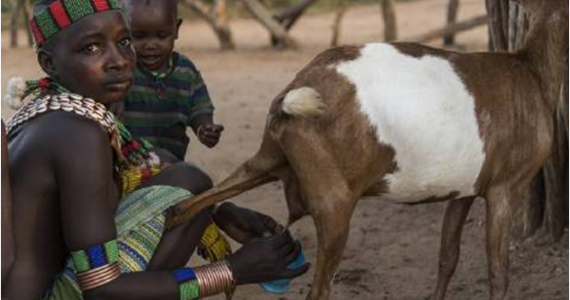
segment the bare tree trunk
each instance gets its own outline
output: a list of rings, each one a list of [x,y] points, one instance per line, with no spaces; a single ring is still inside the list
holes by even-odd
[[[262,3],[257,0],[240,0],[251,14],[257,20],[269,31],[270,35],[276,39],[278,47],[289,48],[296,48],[297,44],[288,34],[286,29],[283,25],[279,23]]]
[[[569,65],[569,59],[568,54],[565,60],[565,66],[566,70],[564,71],[565,77],[564,83],[561,89],[561,95],[559,112],[561,116],[560,117],[562,120],[565,127],[565,132],[568,137],[569,125],[568,121],[569,113],[569,85],[568,87],[569,77],[568,71]]]
[[[337,3],[337,9],[334,21],[332,28],[332,35],[330,45],[332,47],[338,46],[338,42],[340,37],[341,27],[341,23],[347,8],[347,5],[346,0],[338,0]]]
[[[220,42],[221,48],[223,50],[235,49],[235,45],[233,41],[230,29],[229,23],[229,19],[227,9],[227,4],[226,0],[215,0],[215,18],[216,22],[215,31],[217,35]]]
[[[568,71],[566,70],[566,79],[560,88],[561,92],[558,110],[556,114],[552,154],[526,194],[522,207],[515,212],[514,232],[522,237],[527,237],[539,232],[541,238],[557,240],[561,238],[564,228],[568,226],[568,76]],[[508,0],[486,0],[488,12],[491,18],[489,27],[490,41],[490,49],[497,51],[515,51],[522,46],[529,28],[528,16],[520,6]],[[566,67],[568,64],[568,56],[559,58],[566,60]]]
[[[393,0],[380,0],[382,15],[384,22],[384,37],[385,41],[393,41],[397,39],[397,23]]]
[[[12,12],[10,23],[10,34],[11,38],[10,47],[15,49],[18,45],[18,20],[20,15],[22,11],[22,9],[25,4],[25,0],[15,0],[15,4],[14,9]]]
[[[508,39],[508,51],[514,52],[522,47],[529,29],[528,15],[524,11],[521,6],[512,4],[509,7]]]
[[[447,28],[456,24],[458,8],[459,8],[459,0],[449,0],[449,2],[447,14]],[[444,39],[444,45],[446,46],[450,46],[455,44],[455,35],[456,34],[452,33],[450,34],[445,36]]]
[[[26,30],[27,38],[28,42],[28,46],[32,47],[34,43],[33,36],[30,28],[27,23],[28,20],[30,20],[30,7],[28,2],[24,0],[24,4],[23,9],[24,20],[26,21],[26,25],[24,26]]]
[[[207,22],[213,30],[219,41],[221,50],[228,50],[235,49],[235,46],[229,25],[229,20],[227,14],[227,9],[226,0],[215,0],[212,6],[209,5],[199,0],[185,0],[180,2],[181,4],[187,6],[195,12]]]
[[[546,190],[546,198],[544,220],[544,229],[549,237],[556,241],[560,239],[564,233],[564,228],[568,226],[568,207],[569,203],[568,186],[568,150],[568,144],[569,140],[568,135],[568,55],[566,53],[564,79],[560,91],[558,110],[556,115],[554,136],[553,149],[551,156],[543,170]]]
[[[487,11],[490,18],[489,27],[489,46],[490,50],[495,51],[504,51],[508,50],[508,38],[509,18],[509,0],[486,0]]]

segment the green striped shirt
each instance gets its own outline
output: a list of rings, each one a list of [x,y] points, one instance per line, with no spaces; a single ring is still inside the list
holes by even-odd
[[[195,117],[202,114],[213,114],[214,109],[206,86],[197,68],[188,58],[173,51],[171,72],[161,79],[139,68],[135,69],[134,84],[124,104],[124,110],[121,120],[128,129],[134,136],[146,139],[151,142],[154,146],[168,150],[183,161],[190,140],[186,133],[186,129]]]

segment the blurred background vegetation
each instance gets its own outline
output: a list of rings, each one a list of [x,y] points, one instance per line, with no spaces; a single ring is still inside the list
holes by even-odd
[[[2,24],[2,30],[8,30],[10,27],[10,23],[11,15],[16,5],[16,0],[5,0],[1,2]],[[337,4],[338,0],[320,0],[310,7],[307,13],[321,12],[334,10]],[[245,10],[240,4],[240,2],[228,1],[228,12],[230,17],[249,17],[248,13]],[[290,6],[299,1],[297,0],[267,0],[262,2],[272,10],[279,10]],[[197,14],[193,11],[184,5],[180,5],[180,16],[185,19],[197,19]],[[378,0],[351,0],[350,4],[363,4],[378,3]],[[23,19],[21,17],[17,25],[21,28],[27,26]],[[36,0],[28,0],[29,6],[32,7]],[[203,3],[213,4],[214,0],[207,0]],[[419,1],[417,0],[396,0],[397,2],[412,1]]]

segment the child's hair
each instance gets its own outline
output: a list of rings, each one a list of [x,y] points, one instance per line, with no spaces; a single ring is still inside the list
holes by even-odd
[[[130,18],[131,11],[131,7],[134,2],[141,3],[142,3],[146,6],[152,6],[158,4],[162,4],[167,3],[171,5],[172,5],[172,9],[173,17],[176,20],[178,17],[178,4],[177,6],[178,1],[176,0],[123,0],[121,1],[123,9],[126,13],[128,18]]]

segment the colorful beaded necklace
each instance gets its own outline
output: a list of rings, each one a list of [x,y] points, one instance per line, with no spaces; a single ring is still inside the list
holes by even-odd
[[[160,160],[153,150],[153,146],[145,140],[134,138],[122,124],[116,120],[114,116],[104,105],[93,100],[71,92],[67,89],[49,78],[44,78],[39,80],[26,82],[26,88],[23,96],[27,99],[24,105],[9,119],[6,125],[8,135],[21,125],[38,116],[49,111],[62,111],[71,112],[94,121],[98,123],[110,136],[110,142],[118,158],[117,166],[119,170],[123,170],[131,168],[147,168],[158,167],[160,164]]]

